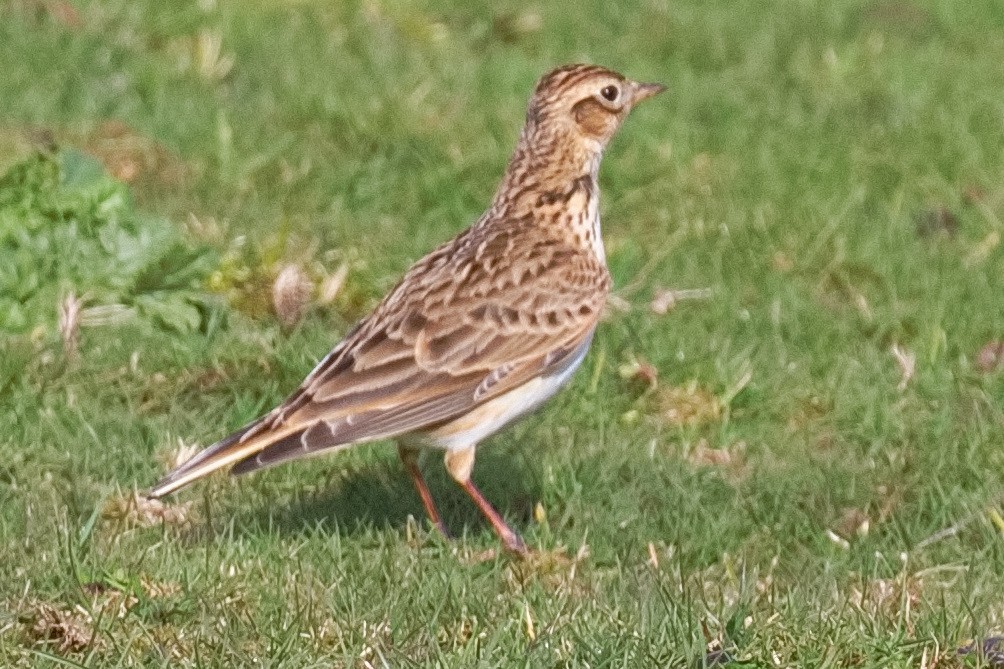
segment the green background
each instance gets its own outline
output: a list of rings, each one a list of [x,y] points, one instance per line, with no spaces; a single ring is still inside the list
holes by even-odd
[[[994,2],[588,2],[523,6],[505,2],[74,2],[11,0],[0,6],[0,164],[5,170],[54,145],[63,190],[9,210],[4,254],[29,254],[7,283],[43,296],[0,336],[0,660],[3,666],[476,666],[575,667],[702,666],[727,656],[733,666],[848,667],[980,666],[984,659],[955,649],[1004,631],[1004,374],[977,365],[981,347],[1004,336],[1004,169],[1004,7]],[[540,413],[484,444],[474,479],[539,553],[526,564],[490,553],[497,540],[433,456],[423,465],[458,541],[446,544],[431,531],[391,445],[378,444],[236,480],[213,477],[145,520],[128,503],[130,491],[156,481],[179,442],[208,444],[275,405],[414,260],[476,219],[495,190],[536,79],[554,65],[591,61],[667,85],[669,92],[636,110],[607,151],[600,177],[605,235],[617,300],[575,382]],[[71,202],[43,220],[82,235],[109,226],[178,245],[142,244],[137,274],[117,275],[122,259],[103,245],[52,284],[36,270],[48,257],[47,233],[22,239],[17,222],[46,201]],[[345,264],[349,273],[337,298],[284,329],[270,309],[272,279],[289,262],[319,282]],[[85,297],[84,307],[122,303],[129,317],[80,329],[74,356],[60,339],[57,304],[70,290]],[[648,307],[661,289],[711,289],[661,316]],[[652,364],[659,380],[647,393],[629,377],[636,363]],[[916,360],[903,388],[894,345]],[[82,164],[90,176],[78,183],[66,174]],[[163,281],[166,262],[185,280]]]

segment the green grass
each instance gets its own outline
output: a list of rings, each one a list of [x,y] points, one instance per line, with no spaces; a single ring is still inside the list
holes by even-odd
[[[853,667],[982,666],[956,648],[1004,631],[1004,373],[980,373],[973,361],[986,341],[1004,338],[1004,68],[1004,10],[993,2],[587,2],[573,6],[446,2],[75,2],[80,23],[53,18],[58,3],[11,0],[0,8],[0,164],[5,171],[46,131],[64,148],[94,152],[113,170],[117,149],[133,162],[130,189],[143,216],[171,222],[193,247],[216,246],[221,265],[204,290],[216,304],[197,330],[185,334],[139,321],[82,329],[77,358],[66,358],[51,305],[25,333],[0,336],[0,666],[470,666],[576,667],[703,666],[709,646],[724,645],[736,666]],[[432,534],[390,444],[378,444],[233,481],[218,477],[178,497],[192,503],[189,523],[135,526],[107,511],[131,489],[155,482],[179,440],[208,444],[278,402],[415,258],[469,224],[487,203],[514,142],[532,83],[548,67],[580,59],[606,64],[639,79],[665,81],[671,92],[637,110],[611,146],[601,171],[605,233],[612,274],[631,310],[612,313],[574,383],[542,412],[483,445],[474,478],[542,555],[527,564],[481,555],[497,541],[432,456],[424,464],[457,541],[449,545]],[[300,262],[316,276],[350,264],[340,298],[285,331],[267,309],[269,280],[281,262]],[[659,288],[711,288],[712,296],[655,316],[647,305]],[[643,396],[618,370],[636,357],[658,368],[658,389]],[[918,226],[944,208],[958,223],[957,234],[918,235]],[[916,373],[901,391],[893,344],[916,355]],[[708,419],[681,426],[666,415],[688,397]],[[199,58],[198,34],[220,37],[221,56]]]

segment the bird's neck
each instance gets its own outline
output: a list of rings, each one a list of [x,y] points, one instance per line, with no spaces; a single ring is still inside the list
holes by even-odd
[[[600,147],[586,145],[580,140],[559,140],[543,141],[530,135],[524,130],[491,206],[491,219],[529,219],[553,232],[567,237],[571,243],[591,249],[602,260],[604,255],[599,222],[599,190],[597,178],[602,151]]]
[[[603,148],[596,142],[566,133],[543,132],[532,122],[524,128],[495,197],[496,203],[511,203],[533,193],[539,194],[559,191],[587,177],[595,186]]]

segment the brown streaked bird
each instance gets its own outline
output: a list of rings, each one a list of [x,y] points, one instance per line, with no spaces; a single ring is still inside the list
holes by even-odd
[[[370,315],[357,324],[317,366],[291,396],[272,411],[193,457],[155,485],[149,496],[164,496],[214,471],[229,466],[232,474],[243,474],[308,455],[334,451],[361,442],[393,438],[431,521],[443,534],[448,534],[416,462],[420,448],[444,449],[446,469],[483,512],[508,550],[525,554],[526,545],[472,483],[471,476],[477,443],[542,404],[565,384],[585,357],[611,285],[600,232],[598,170],[604,149],[635,104],[665,90],[661,84],[638,83],[604,67],[580,64],[561,67],[545,75],[536,85],[518,144],[490,207],[475,224],[416,263]]]

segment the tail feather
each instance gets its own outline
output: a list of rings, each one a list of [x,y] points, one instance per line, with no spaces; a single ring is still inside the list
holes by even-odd
[[[230,471],[232,475],[241,475],[274,466],[293,459],[326,454],[338,449],[350,446],[355,442],[339,438],[336,428],[322,420],[316,421],[297,431],[289,432],[279,438],[272,439],[260,449],[234,464]]]
[[[153,498],[165,496],[213,472],[251,456],[288,435],[281,432],[275,433],[268,430],[255,435],[254,430],[260,423],[260,419],[251,423],[216,443],[208,447],[172,471],[149,490],[147,496]]]

